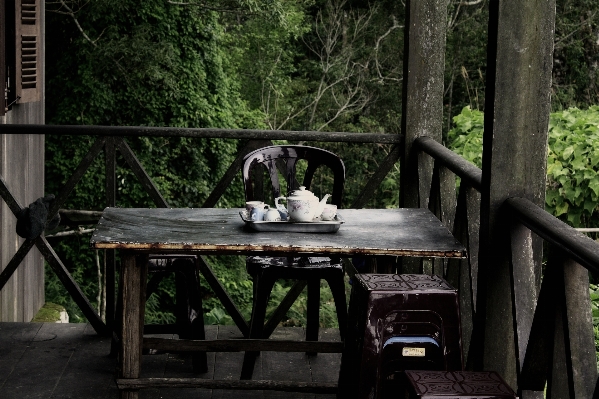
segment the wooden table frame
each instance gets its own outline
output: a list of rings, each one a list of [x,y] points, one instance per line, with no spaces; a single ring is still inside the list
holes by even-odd
[[[279,341],[254,339],[203,341],[143,338],[148,253],[235,254],[304,255],[345,257],[379,255],[428,257],[465,257],[467,251],[427,209],[351,210],[340,210],[347,223],[335,234],[273,233],[249,233],[238,214],[239,209],[132,209],[106,208],[91,241],[92,247],[99,249],[121,249],[121,267],[120,284],[122,296],[120,362],[117,384],[121,392],[121,398],[136,399],[140,388],[173,387],[199,387],[217,389],[270,389],[301,392],[326,393],[336,392],[336,384],[276,382],[272,381],[223,381],[194,378],[140,378],[142,350],[144,346],[159,349],[222,351],[272,351],[338,353],[342,351],[342,342]]]

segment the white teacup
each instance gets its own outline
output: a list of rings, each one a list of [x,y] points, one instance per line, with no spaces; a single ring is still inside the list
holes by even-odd
[[[324,221],[329,221],[334,220],[337,213],[337,205],[331,204],[325,204],[322,212],[320,216],[320,219]]]
[[[264,220],[267,221],[272,222],[277,221],[281,221],[281,218],[278,210],[274,208],[269,208],[266,212],[264,216]],[[266,205],[265,208],[269,207],[270,206]]]
[[[264,204],[255,204],[257,205],[253,206],[249,213],[250,219],[253,221],[263,221],[265,215],[269,208],[269,206]]]
[[[245,207],[249,214],[254,207],[261,205],[265,205],[263,201],[248,201],[245,203]]]

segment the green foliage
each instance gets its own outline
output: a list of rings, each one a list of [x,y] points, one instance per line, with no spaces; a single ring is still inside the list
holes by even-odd
[[[60,313],[65,311],[65,307],[50,302],[46,302],[30,322],[37,322],[41,323],[48,322],[54,323],[55,322],[60,321]]]
[[[445,68],[444,117],[445,124],[444,134],[448,133],[454,116],[467,106],[472,109],[484,111],[484,100],[486,80],[486,72],[487,26],[489,19],[488,9],[489,5],[488,1],[466,3],[458,0],[450,0],[448,4],[448,18],[446,38]]]
[[[596,213],[599,209],[599,106],[591,106],[587,110],[571,109],[555,112],[550,115],[547,165],[546,210],[574,227],[598,227]],[[455,126],[448,134],[448,147],[466,159],[481,167],[482,159],[483,113],[465,106],[461,114],[454,117]]]
[[[598,227],[597,221],[593,216],[598,209],[599,203],[599,106],[593,106],[584,111],[574,108],[551,114],[549,130],[549,146],[547,166],[547,180],[546,207],[549,212],[565,220],[575,227]]]
[[[48,87],[48,119],[51,123],[70,124],[177,126],[184,127],[244,127],[259,124],[258,114],[249,112],[238,94],[236,77],[230,66],[229,54],[225,51],[226,33],[215,12],[190,13],[184,7],[157,0],[139,2],[135,0],[116,2],[105,0],[82,4],[75,15],[82,31],[69,18],[52,12],[52,6],[48,10],[47,48],[49,54],[61,54],[61,57],[49,58],[47,65]]]
[[[483,112],[476,110],[472,110],[469,105],[462,109],[462,112],[454,117],[453,121],[455,125],[448,133],[447,138],[447,147],[461,156],[465,159],[473,163],[480,168],[482,167],[482,142],[484,123],[484,116]]]

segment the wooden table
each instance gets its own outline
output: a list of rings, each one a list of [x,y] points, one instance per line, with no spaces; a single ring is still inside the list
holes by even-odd
[[[138,398],[138,388],[168,386],[192,386],[212,388],[267,389],[275,386],[276,382],[254,381],[221,382],[197,379],[140,379],[141,354],[144,342],[143,335],[147,257],[148,253],[194,253],[198,254],[307,255],[346,257],[369,255],[383,255],[425,257],[466,257],[466,250],[434,215],[425,209],[394,209],[360,210],[346,209],[338,211],[346,221],[335,234],[277,233],[250,232],[239,217],[239,209],[163,209],[136,209],[106,208],[90,243],[94,249],[121,249],[121,282],[122,302],[120,370],[117,382],[121,391],[121,398]],[[329,352],[340,351],[340,343],[314,342],[296,342],[290,348],[290,343],[264,340],[243,340],[238,342],[198,341],[184,342],[186,349],[215,351],[222,350],[275,350]],[[296,389],[317,392],[319,388],[299,383]],[[177,341],[162,344],[164,349],[174,345]],[[161,343],[153,339],[153,347]]]

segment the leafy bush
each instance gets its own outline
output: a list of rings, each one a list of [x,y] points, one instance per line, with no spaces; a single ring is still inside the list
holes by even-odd
[[[549,134],[547,166],[546,211],[575,227],[597,227],[599,224],[594,216],[599,209],[599,106],[592,106],[585,110],[571,108],[567,110],[551,113],[549,124]],[[454,119],[455,127],[448,132],[448,147],[466,159],[481,167],[482,163],[483,113],[466,107]]]
[[[465,106],[460,114],[456,115],[453,119],[455,126],[448,133],[448,139],[447,147],[461,156],[465,159],[473,163],[480,168],[482,167],[482,147],[483,141],[484,113],[478,110],[472,110],[469,106]]]
[[[598,210],[599,200],[599,106],[593,106],[586,110],[581,110],[573,108],[551,114],[549,132],[549,146],[547,168],[546,208],[549,212],[576,227],[598,227],[597,219],[591,217]]]

